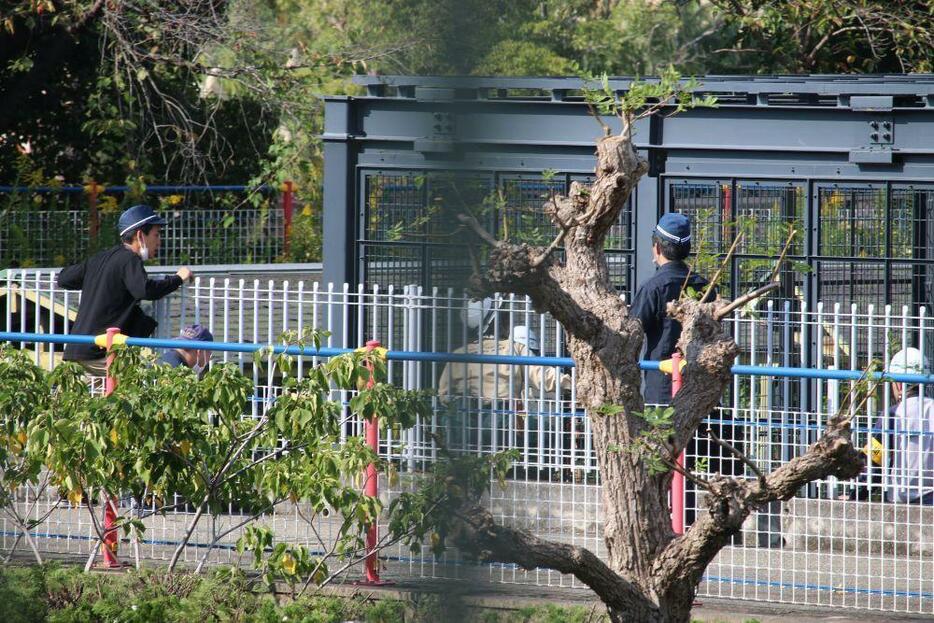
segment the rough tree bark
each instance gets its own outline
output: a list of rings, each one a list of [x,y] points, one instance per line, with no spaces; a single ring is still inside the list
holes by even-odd
[[[628,134],[603,137],[597,144],[596,180],[589,188],[574,182],[568,196],[551,199],[544,208],[562,234],[548,249],[496,240],[470,215],[461,215],[459,220],[490,248],[485,266],[471,277],[470,292],[479,297],[500,291],[529,296],[537,311],[551,313],[567,331],[570,352],[577,367],[577,398],[588,412],[601,475],[607,561],[582,548],[544,541],[520,530],[500,525],[480,505],[462,509],[455,544],[484,560],[513,563],[525,568],[550,568],[575,575],[606,603],[612,621],[689,622],[691,605],[704,569],[752,511],[773,500],[790,498],[803,483],[830,475],[849,479],[861,470],[861,456],[849,440],[849,421],[833,420],[822,438],[803,455],[755,482],[711,475],[706,511],[682,537],[672,533],[667,497],[672,473],[651,474],[637,438],[647,425],[636,413],[643,411],[638,363],[644,332],[612,286],[603,249],[605,237],[648,165],[635,151]],[[679,346],[687,361],[684,386],[674,400],[674,433],[669,440],[669,458],[677,456],[693,436],[701,421],[717,404],[730,379],[730,368],[738,349],[723,329],[720,320],[729,302],[702,303],[685,299],[669,304],[669,314],[681,322],[683,330]],[[597,410],[606,404],[623,407],[619,415],[601,415]],[[562,242],[566,258],[561,262],[551,253]]]

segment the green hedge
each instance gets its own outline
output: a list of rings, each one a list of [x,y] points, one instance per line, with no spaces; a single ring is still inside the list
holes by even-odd
[[[548,606],[515,611],[465,610],[452,611],[451,599],[429,594],[409,601],[327,597],[317,597],[280,601],[268,593],[256,592],[246,576],[221,570],[208,577],[179,573],[168,575],[158,570],[131,571],[124,574],[83,573],[80,569],[56,565],[19,567],[11,566],[0,567],[0,620],[4,623],[200,623],[223,622],[262,623],[433,623],[439,621],[462,621],[470,623],[601,623],[607,619],[591,612],[589,608]]]

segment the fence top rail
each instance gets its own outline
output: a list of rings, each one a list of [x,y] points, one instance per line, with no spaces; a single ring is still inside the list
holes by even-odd
[[[210,192],[240,192],[253,191],[262,192],[273,190],[272,186],[263,184],[258,186],[236,185],[147,185],[144,192],[159,193]],[[83,193],[88,191],[87,186],[20,186],[0,185],[0,193]],[[126,185],[106,185],[100,184],[101,193],[114,192],[126,192],[132,189]]]
[[[352,352],[359,349],[327,347],[315,348],[277,343],[229,342],[208,342],[176,339],[138,338],[121,336],[119,341],[129,346],[246,353],[267,350],[272,354],[284,354],[307,357],[333,357]],[[934,384],[934,374],[896,374],[884,372],[868,375],[865,371],[803,368],[776,366],[733,365],[731,369],[732,374],[771,377],[825,379],[843,381],[856,381],[865,379],[923,385]],[[481,364],[549,366],[575,368],[573,359],[566,357],[503,355],[422,351],[391,350],[386,353],[387,359],[392,360],[437,363],[477,363]],[[106,336],[13,332],[0,332],[0,342],[18,342],[66,344],[93,344],[102,345]],[[639,364],[641,371],[659,371],[661,361],[641,360]]]

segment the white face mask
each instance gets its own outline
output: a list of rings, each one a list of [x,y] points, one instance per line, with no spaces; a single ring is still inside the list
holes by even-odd
[[[143,262],[147,261],[149,258],[149,250],[145,243],[145,239],[140,235],[140,246],[139,255]]]
[[[201,365],[196,363],[191,368],[191,370],[195,373],[196,377],[201,378],[205,370],[205,367]]]

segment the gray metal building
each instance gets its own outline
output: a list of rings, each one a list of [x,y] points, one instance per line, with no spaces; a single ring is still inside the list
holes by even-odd
[[[725,252],[734,237],[736,221],[751,220],[752,233],[740,244],[724,286],[734,296],[767,278],[771,261],[781,248],[789,223],[805,233],[791,251],[797,267],[787,271],[779,298],[813,309],[817,301],[902,306],[931,305],[934,293],[934,75],[710,77],[701,78],[700,92],[717,95],[719,106],[669,116],[657,115],[638,124],[634,141],[651,165],[606,245],[616,286],[628,293],[653,272],[648,244],[651,228],[664,211],[682,211],[693,216],[696,236],[715,252]],[[367,96],[327,98],[325,122],[325,168],[324,281],[386,286],[416,283],[428,287],[459,286],[469,266],[462,237],[446,238],[431,206],[450,199],[449,185],[439,173],[457,171],[476,189],[499,190],[499,200],[488,225],[500,234],[521,232],[527,240],[547,240],[553,230],[539,209],[550,191],[564,192],[572,179],[586,180],[593,173],[595,139],[601,134],[581,97],[579,78],[451,78],[384,76],[359,78]],[[610,80],[612,89],[625,92],[629,79]],[[541,177],[546,169],[558,172],[550,181]]]

